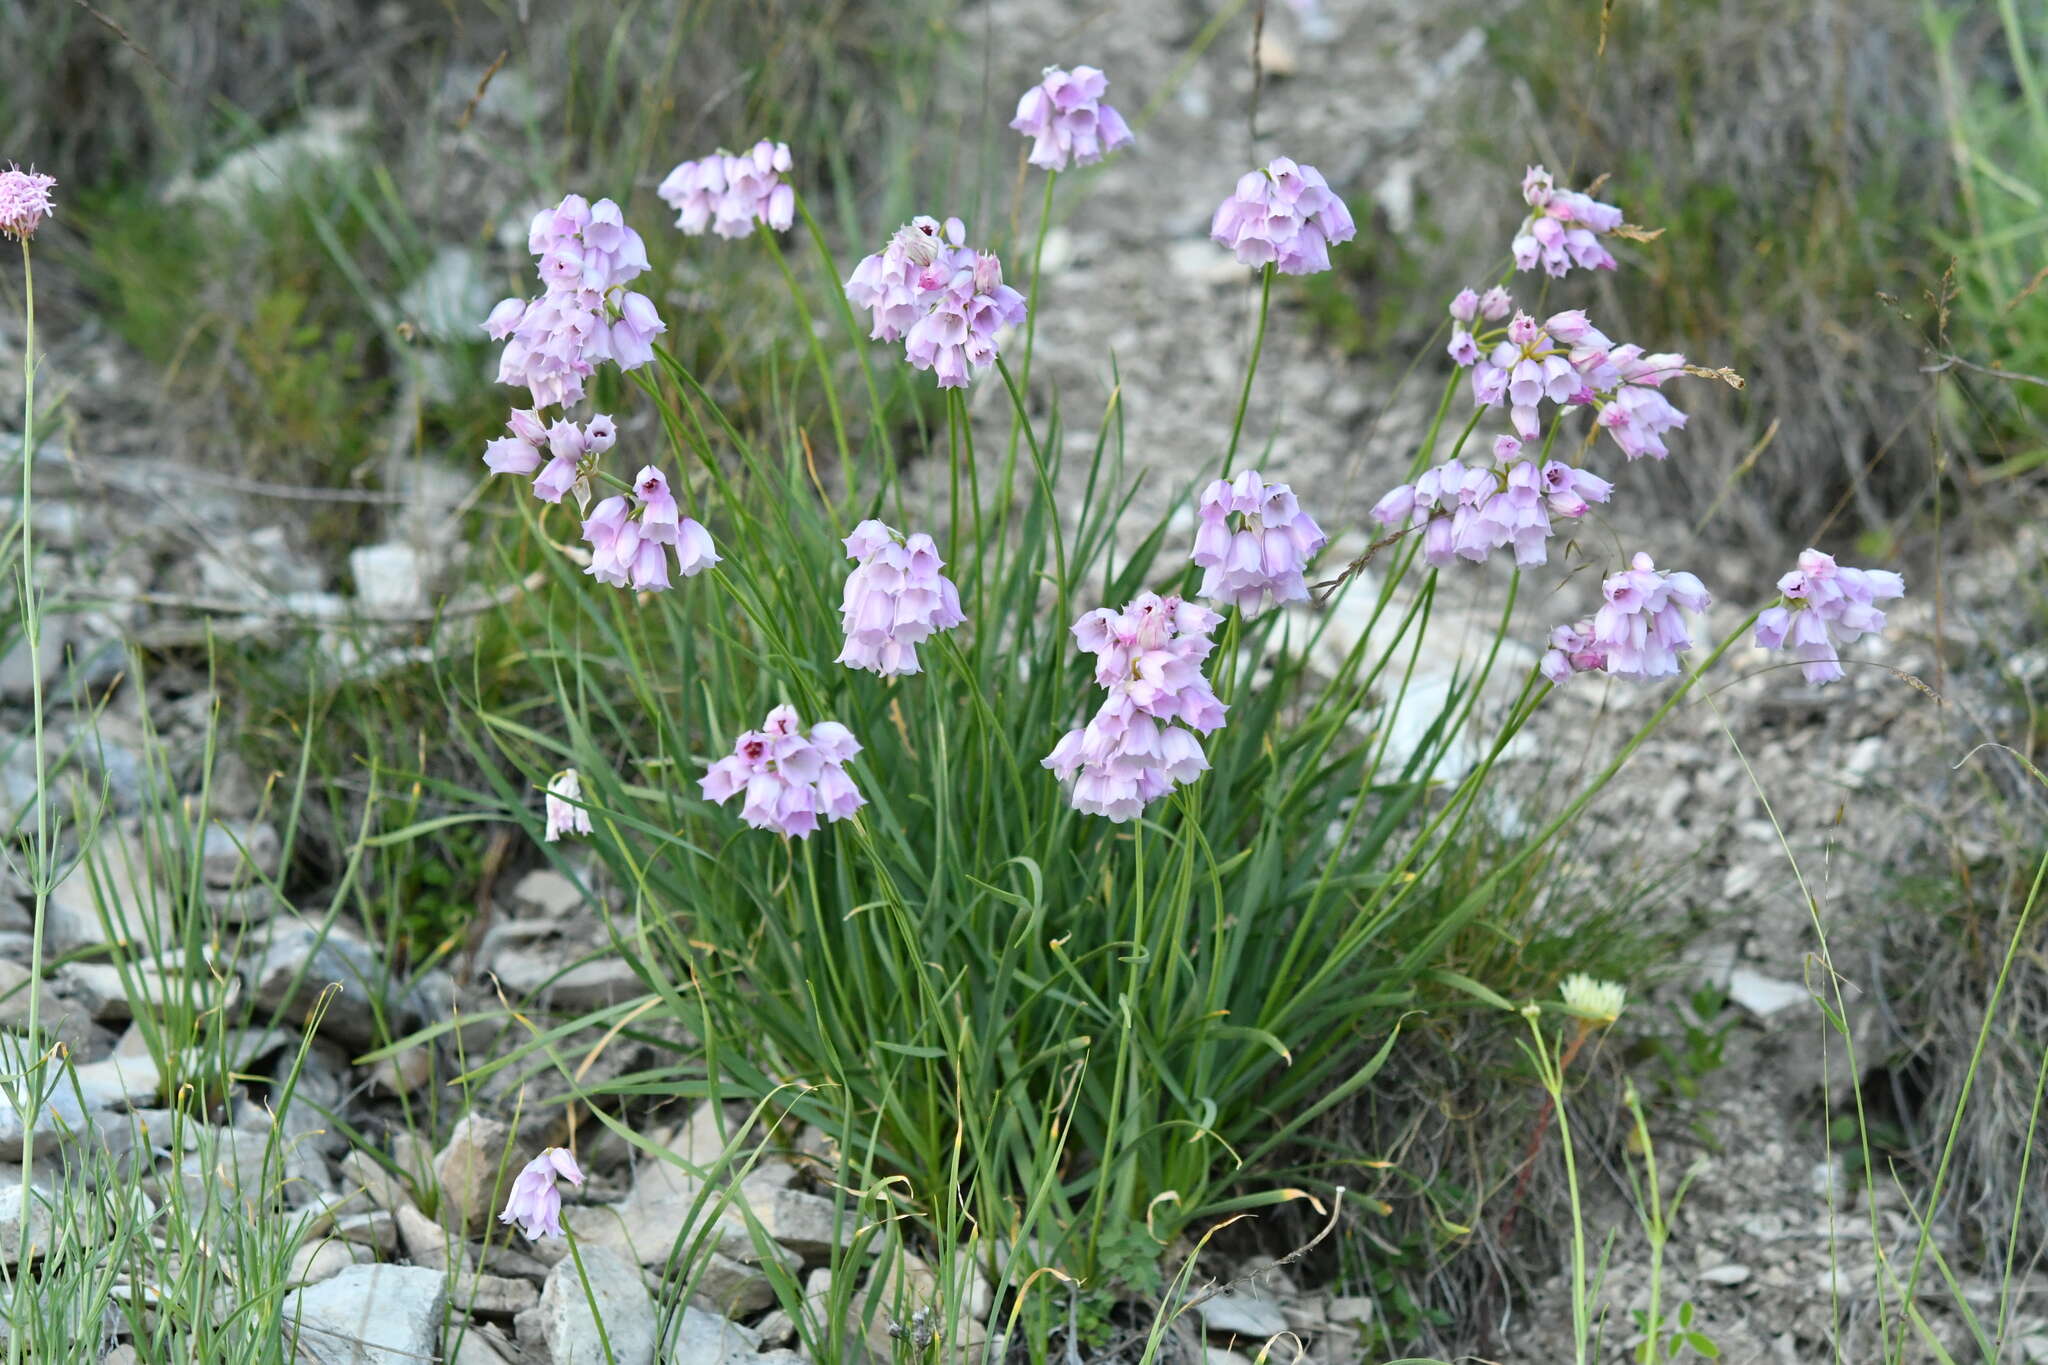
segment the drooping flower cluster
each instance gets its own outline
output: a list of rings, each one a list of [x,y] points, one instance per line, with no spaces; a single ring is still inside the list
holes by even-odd
[[[498,303],[483,326],[491,338],[508,341],[500,363],[499,382],[531,390],[535,409],[580,401],[585,379],[606,359],[627,371],[653,360],[653,339],[666,329],[649,298],[624,287],[649,267],[643,242],[610,198],[591,203],[572,193],[555,208],[536,214],[529,231],[528,248],[537,256],[545,293],[531,301],[511,297]]]
[[[748,236],[758,222],[780,232],[792,227],[795,205],[794,189],[780,179],[791,170],[792,160],[787,144],[763,139],[745,154],[735,155],[724,151],[676,165],[656,188],[658,197],[679,213],[675,226],[688,235],[699,235],[708,228],[725,239]]]
[[[566,419],[544,424],[534,409],[512,411],[507,424],[513,435],[488,441],[483,459],[492,473],[520,476],[534,474],[533,494],[543,502],[555,503],[588,478],[599,457],[616,443],[616,427],[609,415],[597,414],[584,427]]]
[[[1198,604],[1146,592],[1118,613],[1104,607],[1084,614],[1071,629],[1082,650],[1097,655],[1096,681],[1110,693],[1086,726],[1068,732],[1041,763],[1069,785],[1073,808],[1121,823],[1137,817],[1145,806],[1209,768],[1198,737],[1223,726],[1226,710],[1200,669],[1214,647],[1210,636],[1221,617]]]
[[[1599,238],[1623,225],[1622,210],[1579,191],[1555,189],[1550,174],[1542,166],[1528,167],[1523,183],[1523,197],[1533,210],[1511,243],[1517,269],[1527,271],[1540,265],[1552,277],[1565,275],[1573,265],[1587,269],[1615,269],[1616,261]]]
[[[1494,321],[1506,316],[1513,306],[1512,299],[1504,287],[1497,285],[1490,288],[1482,295],[1470,288],[1461,289],[1447,308],[1455,325],[1446,351],[1460,367],[1468,367],[1480,360],[1481,354],[1471,329],[1476,320]]]
[[[560,1221],[561,1195],[555,1183],[558,1177],[580,1187],[585,1179],[572,1154],[565,1149],[550,1147],[542,1152],[524,1167],[516,1178],[499,1221],[518,1227],[531,1241],[546,1236],[563,1237],[564,1231]]]
[[[740,734],[734,753],[711,764],[699,784],[705,799],[721,805],[738,793],[744,795],[741,817],[750,827],[775,829],[786,837],[806,838],[818,828],[820,816],[831,822],[847,818],[866,803],[843,766],[862,750],[845,725],[821,720],[804,735],[795,708],[783,703],[770,710],[761,729]]]
[[[966,249],[964,224],[956,217],[943,223],[923,215],[898,230],[884,251],[863,258],[845,284],[846,298],[873,313],[872,337],[879,340],[904,339],[906,357],[914,368],[935,372],[939,387],[965,387],[974,373],[996,360],[998,331],[1022,323],[1028,310],[1023,295],[1003,283],[1000,261],[993,254]]]
[[[1687,418],[1658,391],[1666,380],[1686,372],[1685,356],[1674,353],[1645,354],[1639,345],[1615,343],[1591,324],[1581,309],[1558,312],[1540,323],[1526,313],[1516,312],[1506,328],[1474,334],[1456,328],[1449,352],[1458,364],[1471,367],[1474,403],[1487,408],[1507,404],[1517,433],[1526,441],[1541,429],[1541,404],[1595,407],[1598,424],[1610,434],[1628,459],[1669,455],[1661,433],[1684,427]],[[1504,294],[1466,306],[1467,289],[1452,302],[1453,318],[1471,310],[1492,318],[1484,309],[1510,302]]]
[[[1009,127],[1035,139],[1029,163],[1051,171],[1064,171],[1070,164],[1084,166],[1098,162],[1105,154],[1133,144],[1133,135],[1120,114],[1102,101],[1109,81],[1099,69],[1083,65],[1068,71],[1056,66],[1044,68],[1042,81],[1023,94]]]
[[[583,808],[579,773],[574,767],[558,772],[548,783],[544,800],[546,842],[557,842],[562,835],[591,835],[593,828],[588,811]]]
[[[901,676],[920,672],[916,646],[937,632],[964,623],[957,588],[941,571],[945,566],[930,535],[921,532],[904,537],[876,519],[860,522],[843,542],[849,558],[859,561],[845,583],[842,607],[845,644],[836,661],[883,676]]]
[[[1803,663],[1803,676],[1808,683],[1824,684],[1844,677],[1837,646],[1883,629],[1886,615],[1875,603],[1902,597],[1906,587],[1896,572],[1842,567],[1829,555],[1810,548],[1799,555],[1796,568],[1779,579],[1782,602],[1762,611],[1756,623],[1754,641],[1759,648],[1788,650]]]
[[[44,219],[55,212],[50,192],[57,182],[53,177],[11,165],[4,171],[0,171],[0,235],[24,241],[33,237]]]
[[[1605,503],[1612,491],[1611,482],[1556,460],[1541,463],[1523,456],[1522,442],[1504,434],[1495,440],[1493,466],[1482,468],[1451,460],[1424,473],[1415,483],[1395,487],[1373,507],[1371,517],[1392,529],[1423,527],[1423,556],[1428,563],[1443,568],[1459,558],[1481,562],[1497,549],[1512,545],[1519,566],[1546,564],[1553,516],[1575,519],[1585,515],[1591,503]]]
[[[630,496],[614,495],[601,500],[583,524],[583,538],[591,548],[591,558],[585,572],[604,583],[646,592],[670,588],[669,555],[674,554],[677,572],[686,579],[721,561],[706,528],[681,512],[663,474],[649,465],[638,472]]]
[[[1647,679],[1679,673],[1678,654],[1693,647],[1685,612],[1702,613],[1712,600],[1699,579],[1690,573],[1657,570],[1649,554],[1637,553],[1629,568],[1607,578],[1602,586],[1605,603],[1591,620],[1553,630],[1550,649],[1539,664],[1543,674],[1559,684],[1577,672],[1595,671]]]
[[[1257,470],[1245,470],[1232,481],[1216,480],[1202,494],[1199,505],[1200,524],[1191,560],[1205,571],[1198,593],[1206,599],[1236,606],[1249,619],[1273,604],[1308,600],[1304,571],[1309,560],[1327,544],[1327,536],[1299,504],[1288,484],[1264,482]]]
[[[1351,240],[1357,230],[1348,209],[1316,169],[1282,157],[1241,177],[1232,195],[1219,206],[1212,219],[1211,236],[1214,241],[1233,250],[1241,263],[1257,267],[1273,263],[1281,274],[1302,275],[1329,269],[1328,246]]]

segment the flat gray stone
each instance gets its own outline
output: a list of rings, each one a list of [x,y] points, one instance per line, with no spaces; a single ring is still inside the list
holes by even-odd
[[[580,1247],[583,1270],[590,1282],[587,1294],[575,1259],[566,1257],[550,1272],[539,1303],[543,1335],[553,1365],[607,1365],[592,1307],[601,1315],[613,1365],[653,1365],[657,1330],[654,1307],[636,1263],[603,1247]]]
[[[744,1365],[753,1360],[761,1344],[761,1338],[743,1325],[693,1307],[686,1307],[673,1328],[666,1358],[670,1365]]]
[[[445,1279],[441,1272],[420,1267],[363,1265],[347,1267],[321,1283],[290,1293],[283,1302],[283,1320],[292,1327],[299,1359],[317,1365],[421,1365],[438,1357],[446,1299]]]

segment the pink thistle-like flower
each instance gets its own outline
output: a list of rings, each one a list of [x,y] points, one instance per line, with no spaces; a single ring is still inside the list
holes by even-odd
[[[1263,482],[1257,470],[1245,470],[1230,482],[1215,480],[1202,494],[1199,505],[1200,523],[1191,560],[1206,571],[1198,592],[1204,599],[1234,605],[1250,619],[1272,605],[1308,600],[1303,569],[1328,540],[1315,521],[1301,509],[1289,485]]]
[[[11,165],[8,169],[0,172],[0,234],[23,242],[33,237],[44,219],[54,213],[54,204],[50,192],[57,182],[53,177]]]
[[[883,676],[909,675],[921,671],[916,646],[937,632],[965,622],[955,584],[941,573],[944,565],[930,536],[920,533],[904,537],[875,519],[863,520],[845,540],[848,557],[859,561],[845,583],[842,610],[845,645],[836,661]]]
[[[564,1236],[560,1219],[561,1195],[555,1183],[558,1178],[580,1187],[584,1178],[572,1154],[565,1149],[551,1147],[529,1162],[516,1177],[505,1208],[500,1215],[500,1222],[518,1227],[531,1240],[537,1241],[544,1236]]]
[[[1329,268],[1328,246],[1351,240],[1357,230],[1348,209],[1316,169],[1282,157],[1240,178],[1232,195],[1219,206],[1212,219],[1211,240],[1232,249],[1241,263],[1253,266],[1275,265],[1280,273],[1294,275],[1317,273]]]
[[[582,799],[579,774],[575,768],[570,768],[557,773],[547,785],[545,799],[545,842],[555,842],[564,834],[588,836],[593,831],[588,811],[579,804]]]
[[[1538,166],[1529,168],[1523,181],[1523,195],[1532,211],[1513,239],[1512,250],[1518,270],[1529,270],[1540,264],[1549,276],[1563,276],[1574,266],[1589,269],[1615,269],[1616,261],[1599,238],[1623,225],[1621,210],[1578,191],[1554,189],[1549,172]]]
[[[1830,556],[1810,548],[1799,556],[1796,568],[1778,580],[1782,600],[1759,614],[1753,639],[1758,648],[1786,649],[1801,661],[1803,676],[1810,684],[1823,685],[1844,677],[1837,645],[1883,630],[1886,614],[1875,604],[1904,596],[1904,579],[1896,572],[1842,567]]]
[[[1098,162],[1105,154],[1132,145],[1133,135],[1118,111],[1101,101],[1109,81],[1097,67],[1077,66],[1070,72],[1053,65],[1044,69],[1042,81],[1022,95],[1010,127],[1034,139],[1029,163],[1051,171],[1064,171],[1070,164],[1084,166]]]
[[[848,818],[866,803],[844,767],[862,749],[849,730],[837,722],[821,721],[805,735],[795,709],[785,704],[771,709],[760,730],[741,733],[732,754],[709,765],[699,787],[707,800],[722,805],[736,795],[743,795],[741,818],[752,828],[772,828],[789,838],[806,838],[818,828],[820,819],[835,821]]]

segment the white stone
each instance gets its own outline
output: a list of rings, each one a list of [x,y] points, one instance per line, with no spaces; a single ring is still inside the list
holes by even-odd
[[[1735,1003],[1760,1018],[1768,1018],[1790,1007],[1809,1001],[1810,996],[1804,984],[1770,977],[1744,966],[1737,966],[1730,973],[1728,987],[1729,998]]]
[[[329,1279],[290,1294],[283,1302],[282,1319],[297,1324],[295,1340],[300,1360],[315,1365],[419,1365],[438,1356],[446,1299],[445,1278],[441,1272],[417,1266],[363,1265],[345,1268]]]
[[[635,1264],[604,1247],[586,1246],[579,1249],[583,1272],[580,1276],[575,1258],[565,1258],[550,1272],[541,1296],[542,1333],[553,1365],[605,1365],[606,1356],[592,1311],[593,1299],[611,1349],[612,1365],[653,1365],[656,1340],[655,1308]],[[588,1278],[588,1294],[582,1280]]]
[[[358,604],[372,614],[399,615],[420,611],[425,605],[425,566],[418,550],[400,541],[357,547],[349,556],[350,569],[355,582]]]
[[[293,1255],[286,1279],[287,1288],[323,1282],[352,1265],[372,1263],[375,1255],[368,1248],[351,1242],[332,1240],[320,1240],[301,1245]]]
[[[549,919],[558,919],[576,912],[585,905],[585,894],[567,877],[554,869],[542,868],[527,873],[511,888],[510,897],[513,907],[521,913]]]
[[[1206,1330],[1212,1333],[1262,1340],[1289,1330],[1287,1320],[1279,1308],[1271,1302],[1235,1292],[1224,1292],[1198,1302],[1195,1308]]]
[[[693,1307],[686,1307],[676,1325],[666,1358],[670,1365],[744,1365],[753,1360],[760,1345],[760,1337],[742,1325]]]
[[[1732,1286],[1740,1284],[1748,1280],[1752,1272],[1748,1266],[1737,1263],[1729,1263],[1699,1272],[1698,1278],[1707,1283],[1723,1286]]]
[[[46,913],[46,942],[55,955],[111,944],[136,945],[171,941],[167,897],[155,886],[142,845],[127,832],[103,828],[88,850],[51,891]]]
[[[457,1308],[476,1316],[510,1318],[537,1305],[540,1292],[533,1283],[525,1279],[484,1274],[457,1277],[453,1292],[453,1302]]]
[[[1327,1309],[1327,1320],[1336,1324],[1366,1324],[1372,1321],[1374,1313],[1373,1299],[1363,1296],[1339,1296],[1331,1299]]]
[[[501,1121],[471,1113],[458,1122],[434,1163],[434,1172],[440,1191],[440,1207],[450,1224],[472,1233],[484,1230],[493,1215],[492,1195],[508,1139],[508,1130]]]
[[[25,1221],[22,1214],[24,1193],[17,1174],[0,1187],[0,1262],[13,1266],[26,1258],[32,1260],[48,1250],[52,1243],[52,1220],[48,1194],[39,1188],[32,1188],[27,1192],[29,1215]],[[26,1245],[24,1249],[24,1222],[26,1222]]]

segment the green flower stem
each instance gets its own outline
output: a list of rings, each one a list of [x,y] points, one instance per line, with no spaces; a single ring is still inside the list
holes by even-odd
[[[1043,249],[1051,221],[1055,186],[1059,173],[1049,171],[1046,175],[1041,213],[1032,254],[1031,279],[1028,293],[1025,344],[1019,384],[1028,394],[1035,344],[1035,329],[1038,316],[1039,294],[1042,276],[1041,262]]]
[[[44,747],[44,703],[40,649],[41,625],[33,552],[33,515],[35,327],[32,263],[29,241],[23,236],[21,247],[24,275],[24,387],[22,433],[21,568],[19,591],[31,688],[33,759],[36,791],[33,872],[33,917],[25,1050],[34,1060],[23,1069],[22,1205],[24,1221],[31,1206],[36,1127],[42,1097],[41,1032],[40,1007],[47,909],[52,883],[51,796]],[[9,1361],[20,1362],[24,1342],[24,1332],[10,1332]]]
[[[586,1300],[589,1304],[597,1331],[600,1345],[608,1365],[618,1365],[604,1324],[603,1317],[590,1283],[580,1252],[575,1235],[565,1227],[564,1233]]]
[[[803,331],[823,388],[840,456],[841,470],[849,496],[858,497],[856,464],[853,459],[832,369],[801,289],[782,251],[775,231],[763,223],[758,234],[764,241],[783,278],[798,311]]]
[[[1261,356],[1267,328],[1275,266],[1269,261],[1263,268],[1260,301],[1253,343],[1229,442],[1217,477],[1228,478],[1239,446],[1253,384]]]

